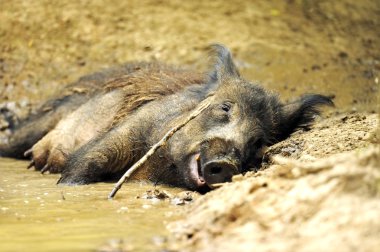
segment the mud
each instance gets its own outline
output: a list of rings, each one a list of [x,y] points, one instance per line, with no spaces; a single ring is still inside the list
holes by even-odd
[[[183,207],[170,202],[176,198],[183,198],[183,189],[164,187],[154,187],[150,184],[144,183],[127,183],[114,200],[107,200],[107,195],[114,184],[106,183],[99,183],[95,185],[75,187],[57,186],[56,182],[59,176],[51,174],[46,177],[37,172],[25,170],[27,162],[2,158],[0,162],[0,251],[116,251],[159,251],[162,245],[159,241],[170,235],[165,228],[165,223],[181,217],[179,211]],[[148,199],[141,197],[149,190],[166,191],[172,198],[163,200]]]
[[[266,165],[264,162],[264,168],[272,163],[270,159],[275,155],[279,155],[302,161],[312,161],[339,153],[347,152],[367,147],[371,145],[371,141],[375,141],[375,136],[378,123],[378,114],[374,113],[370,114],[366,113],[345,113],[338,115],[331,115],[327,118],[325,118],[315,125],[308,131],[299,131],[295,133],[287,140],[271,146],[266,152],[264,158]]]
[[[357,251],[372,251],[380,245],[374,236],[379,233],[379,191],[378,148],[380,129],[376,130],[380,99],[379,88],[380,50],[380,2],[370,0],[316,1],[298,0],[253,2],[249,1],[117,1],[110,3],[99,1],[28,1],[17,0],[2,2],[0,13],[0,107],[13,111],[19,116],[23,116],[66,84],[87,73],[132,60],[158,60],[206,70],[207,58],[203,57],[208,45],[215,42],[223,43],[231,48],[243,76],[261,82],[263,86],[280,93],[285,100],[290,100],[302,93],[314,92],[335,96],[336,108],[326,112],[318,124],[308,131],[296,133],[289,139],[270,148],[265,156],[266,170],[234,179],[240,180],[201,197],[184,209],[184,221],[170,225],[182,243],[171,242],[172,250],[221,251],[229,248],[245,250],[318,251],[322,250]],[[115,239],[103,246],[104,250],[131,249],[122,241]],[[31,171],[18,172],[11,179],[22,181]],[[6,134],[8,125],[0,118],[1,137]],[[26,244],[35,244],[35,236],[29,230]],[[7,238],[18,237],[11,224],[5,230],[13,230]],[[51,249],[68,241],[48,243]],[[273,158],[277,153],[290,159]],[[2,208],[11,203],[2,199]],[[1,222],[11,217],[2,214]],[[0,171],[2,175],[11,176],[9,172]],[[91,239],[77,240],[88,244]],[[20,197],[20,209],[25,204]],[[4,198],[12,198],[5,191]],[[168,198],[165,204],[172,206]],[[94,236],[103,241],[104,237]],[[156,243],[168,243],[160,240]],[[29,229],[27,224],[22,229]]]

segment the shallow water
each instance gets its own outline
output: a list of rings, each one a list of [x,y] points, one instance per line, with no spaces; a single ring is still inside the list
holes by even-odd
[[[38,172],[26,169],[28,162],[1,158],[0,167],[0,251],[95,251],[102,247],[107,248],[114,246],[122,241],[124,248],[136,251],[158,251],[158,242],[166,235],[165,222],[172,220],[180,215],[181,206],[175,206],[166,201],[154,201],[135,197],[149,190],[153,189],[153,185],[134,182],[128,183],[124,185],[113,200],[107,200],[107,196],[113,187],[111,183],[101,183],[85,186],[61,186],[55,185],[59,175],[42,175]],[[181,189],[159,187],[171,193],[178,193]]]

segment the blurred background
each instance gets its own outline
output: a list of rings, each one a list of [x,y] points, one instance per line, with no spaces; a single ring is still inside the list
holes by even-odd
[[[279,92],[285,101],[304,93],[316,92],[334,96],[338,110],[373,110],[379,86],[380,52],[380,2],[376,0],[343,0],[339,1],[311,0],[259,1],[246,0],[224,1],[181,1],[177,0],[161,1],[134,0],[126,1],[79,0],[57,1],[47,0],[25,1],[19,0],[5,1],[1,3],[0,19],[0,103],[2,107],[7,106],[21,113],[29,110],[45,98],[52,95],[61,86],[75,80],[85,74],[129,61],[156,60],[193,67],[202,70],[206,69],[208,45],[216,42],[225,44],[232,50],[237,64],[246,79],[260,81],[265,87]]]

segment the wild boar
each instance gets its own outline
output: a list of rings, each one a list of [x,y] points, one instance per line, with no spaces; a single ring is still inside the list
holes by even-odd
[[[59,183],[70,184],[85,184],[118,178],[170,129],[189,114],[196,106],[207,98],[212,103],[209,107],[172,136],[167,143],[134,174],[134,178],[148,180],[201,191],[211,189],[215,183],[230,181],[233,175],[244,172],[251,168],[264,147],[283,140],[296,130],[310,125],[319,111],[320,105],[333,105],[330,98],[322,95],[314,94],[305,95],[290,104],[282,104],[277,95],[264,89],[259,85],[244,79],[234,64],[230,51],[222,45],[214,45],[212,50],[215,61],[210,72],[206,74],[157,63],[130,63],[118,68],[87,76],[66,87],[60,98],[48,101],[36,113],[24,119],[13,129],[13,133],[6,144],[0,145],[0,155],[21,158],[24,152],[33,159],[30,165],[43,172],[62,173]]]

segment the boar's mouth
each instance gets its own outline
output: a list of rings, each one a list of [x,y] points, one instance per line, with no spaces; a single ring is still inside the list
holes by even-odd
[[[197,187],[201,187],[205,186],[206,182],[202,175],[201,169],[200,158],[200,153],[196,153],[190,157],[190,164],[189,162],[190,170],[190,174],[192,179],[195,183]]]
[[[216,184],[227,182],[229,182],[232,180],[232,176],[239,173],[238,167],[232,162],[225,157],[221,158],[215,158],[206,162],[207,161],[202,159],[200,153],[196,153],[190,157],[189,165],[190,171],[190,175],[194,184],[195,184],[198,189],[203,188],[207,188],[211,189],[216,188]]]

